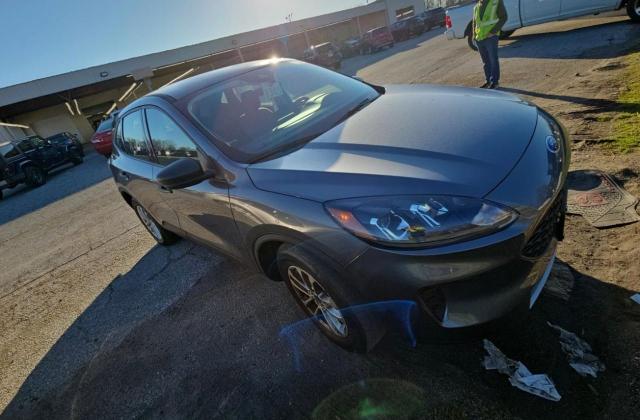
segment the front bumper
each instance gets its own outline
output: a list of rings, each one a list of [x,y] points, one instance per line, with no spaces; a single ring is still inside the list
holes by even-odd
[[[488,246],[450,252],[444,250],[398,251],[370,248],[348,266],[349,276],[367,301],[416,300],[425,313],[445,328],[467,327],[488,322],[505,315],[518,306],[526,304],[533,307],[547,278],[554,260],[557,240],[552,238],[541,255],[531,258],[521,255],[527,244],[523,233]],[[496,236],[509,236],[509,230],[496,234]],[[366,279],[361,282],[354,279]]]

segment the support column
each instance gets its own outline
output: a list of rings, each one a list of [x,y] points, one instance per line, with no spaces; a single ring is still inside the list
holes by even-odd
[[[312,46],[311,45],[309,38],[308,33],[307,31],[303,29],[303,31],[305,39],[307,49],[308,49]]]

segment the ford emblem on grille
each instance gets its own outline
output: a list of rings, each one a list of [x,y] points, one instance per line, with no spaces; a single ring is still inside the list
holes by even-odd
[[[557,139],[553,136],[547,136],[546,141],[546,145],[548,150],[553,153],[557,153],[559,151],[560,145]]]

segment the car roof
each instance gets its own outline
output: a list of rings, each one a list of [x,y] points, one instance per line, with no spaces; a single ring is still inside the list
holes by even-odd
[[[265,59],[237,64],[217,69],[188,78],[163,87],[149,94],[149,96],[167,96],[177,100],[193,93],[207,87],[251,71],[274,63],[288,61],[295,61],[288,59]]]
[[[11,140],[10,143],[17,144],[25,140],[29,140],[35,138],[41,138],[40,136],[36,135],[30,135],[17,139]]]
[[[118,111],[119,114],[123,115],[130,110],[146,103],[145,98],[156,97],[162,98],[171,102],[179,100],[203,89],[232,78],[266,66],[286,62],[297,62],[298,60],[283,58],[277,58],[252,61],[233,65],[217,69],[182,80],[160,88],[136,100],[129,104],[124,108]]]

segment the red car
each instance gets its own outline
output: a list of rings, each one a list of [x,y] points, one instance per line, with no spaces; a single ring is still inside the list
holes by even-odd
[[[379,27],[370,30],[363,35],[362,40],[363,50],[367,53],[371,53],[376,52],[386,47],[394,47],[394,39],[391,33],[387,27]]]
[[[98,153],[103,155],[107,157],[111,155],[112,149],[112,131],[115,118],[115,115],[112,114],[109,118],[101,122],[91,139],[91,142]]]

